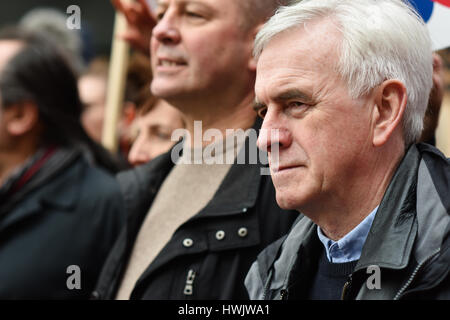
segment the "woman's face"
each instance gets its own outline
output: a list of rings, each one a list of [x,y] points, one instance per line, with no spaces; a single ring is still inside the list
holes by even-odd
[[[148,113],[138,116],[135,121],[135,125],[138,132],[135,141],[134,141],[128,156],[129,163],[134,166],[145,163],[166,152],[171,148],[176,141],[172,141],[171,138],[172,132],[176,129],[185,127],[180,112],[172,106],[163,100],[158,100],[154,107]]]

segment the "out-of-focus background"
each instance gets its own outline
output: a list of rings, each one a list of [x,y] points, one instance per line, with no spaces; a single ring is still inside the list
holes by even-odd
[[[450,49],[448,48],[439,52],[444,61],[445,67],[445,91],[443,103],[441,109],[439,123],[436,133],[436,143],[439,149],[441,149],[447,157],[450,157]]]

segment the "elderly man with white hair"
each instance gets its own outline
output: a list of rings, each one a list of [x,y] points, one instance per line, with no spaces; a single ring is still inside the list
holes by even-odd
[[[305,217],[298,219],[288,235],[266,248],[251,267],[245,281],[250,297],[255,299],[419,299],[450,298],[449,252],[450,172],[449,161],[435,148],[425,144],[415,144],[422,131],[423,119],[432,83],[432,55],[431,42],[424,23],[412,7],[399,0],[305,0],[289,6],[280,8],[256,36],[254,52],[257,59],[256,100],[255,108],[264,120],[262,127],[267,134],[259,137],[258,146],[269,152],[272,178],[276,189],[277,202],[282,208],[299,210]]]

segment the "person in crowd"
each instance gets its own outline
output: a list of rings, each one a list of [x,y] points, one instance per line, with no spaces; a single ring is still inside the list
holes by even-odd
[[[156,99],[150,95],[149,85],[145,92],[147,97],[146,101],[142,107],[138,108],[136,118],[134,121],[133,126],[136,131],[135,137],[128,155],[128,160],[131,165],[135,166],[144,164],[160,155],[169,151],[174,144],[172,140],[172,133],[177,129],[185,127],[181,113],[175,108],[162,99]]]
[[[128,68],[125,95],[124,112],[124,116],[120,124],[121,140],[121,149],[123,153],[128,155],[128,161],[130,165],[134,166],[143,164],[166,152],[175,144],[171,139],[172,133],[176,129],[185,127],[181,114],[179,111],[163,100],[157,98],[151,94],[150,87],[152,76],[149,57],[139,51],[135,51],[132,56]]]
[[[253,39],[259,27],[274,11],[280,2],[276,0],[203,0],[189,1],[163,0],[158,2],[154,20],[146,1],[141,0],[130,5],[114,0],[116,6],[127,18],[134,43],[147,44],[151,35],[151,61],[153,76],[151,91],[158,98],[163,99],[180,111],[186,127],[186,137],[168,152],[133,170],[118,175],[126,201],[127,225],[119,237],[106,262],[92,298],[96,299],[249,299],[244,284],[245,274],[260,250],[287,232],[298,215],[295,211],[281,210],[276,204],[274,190],[270,176],[260,174],[265,165],[261,162],[238,164],[233,155],[231,163],[216,163],[213,154],[204,152],[222,146],[228,130],[258,129],[261,123],[253,112],[255,65],[252,55]],[[248,138],[230,143],[226,152],[232,155],[238,153],[247,156],[257,140]],[[197,134],[194,121],[201,121],[201,130],[205,132],[212,128],[219,138],[200,141],[196,148],[194,139]],[[195,164],[189,164],[192,153],[201,152],[201,160]],[[176,151],[181,146],[181,155]]]
[[[109,59],[101,56],[93,59],[90,63],[86,70],[80,77],[78,81],[78,88],[81,100],[83,104],[83,110],[81,118],[82,124],[86,131],[93,140],[101,144],[105,109],[108,79]]]
[[[171,140],[171,134],[174,129],[183,127],[182,119],[178,111],[162,100],[158,101],[150,92],[150,84],[152,75],[148,56],[138,52],[133,52],[129,62],[126,78],[124,101],[122,113],[118,126],[119,144],[119,156],[124,166],[129,164],[133,165],[145,163],[156,156],[168,151],[173,144]],[[78,83],[80,95],[84,108],[82,115],[82,123],[91,138],[100,143],[102,139],[106,103],[109,61],[104,57],[97,57],[92,61],[84,74],[79,78]],[[133,154],[129,155],[133,143],[134,147]]]
[[[0,244],[0,299],[87,299],[92,291],[106,256],[125,220],[122,198],[118,183],[111,174],[117,172],[115,163],[104,149],[88,137],[80,122],[82,107],[78,94],[76,78],[68,64],[66,57],[51,43],[36,34],[32,35],[18,29],[9,29],[0,31]]]
[[[444,76],[444,67],[442,59],[438,53],[433,53],[433,86],[430,95],[427,109],[425,113],[424,120],[424,125],[422,133],[419,141],[430,144],[434,146],[436,145],[436,139],[435,135],[439,120],[440,110],[442,105],[444,94],[444,85],[445,81]]]
[[[83,72],[86,66],[87,61],[85,56],[89,44],[83,37],[81,30],[72,30],[67,27],[67,16],[65,12],[49,7],[36,7],[25,13],[21,18],[18,24],[21,29],[31,33],[38,33],[42,36],[54,42],[60,49],[65,51],[65,54],[69,56],[68,62],[77,76]]]
[[[127,155],[129,164],[133,166],[147,162],[159,155],[166,152],[172,147],[174,143],[171,139],[173,130],[184,127],[184,123],[179,112],[163,100],[157,98],[151,94],[150,85],[152,78],[149,56],[136,50],[132,56],[128,67],[123,115],[119,128],[120,134],[120,148],[123,155]]]
[[[278,204],[283,208],[299,210],[305,216],[296,222],[287,236],[271,244],[256,259],[245,280],[250,297],[258,299],[450,299],[450,236],[450,203],[449,199],[450,164],[440,151],[427,144],[415,144],[421,135],[424,116],[433,82],[431,41],[424,22],[411,6],[400,0],[305,0],[280,9],[265,25],[256,36],[254,52],[257,60],[256,103],[255,108],[264,119],[262,129],[278,130],[280,135],[258,140],[258,146],[269,153],[270,167]],[[273,152],[275,145],[278,149],[277,155]]]

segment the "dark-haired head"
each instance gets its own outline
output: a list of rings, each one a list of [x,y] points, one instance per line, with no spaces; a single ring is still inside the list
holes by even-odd
[[[107,151],[90,139],[82,127],[80,121],[82,107],[77,88],[77,79],[64,54],[57,45],[37,34],[28,33],[18,29],[9,28],[0,31],[0,41],[14,41],[20,43],[20,49],[8,61],[0,73],[0,93],[2,109],[13,105],[27,102],[35,104],[38,110],[39,122],[42,127],[42,133],[40,139],[40,144],[54,144],[68,146],[79,146],[89,150],[98,164],[112,171],[116,171],[116,166]]]

